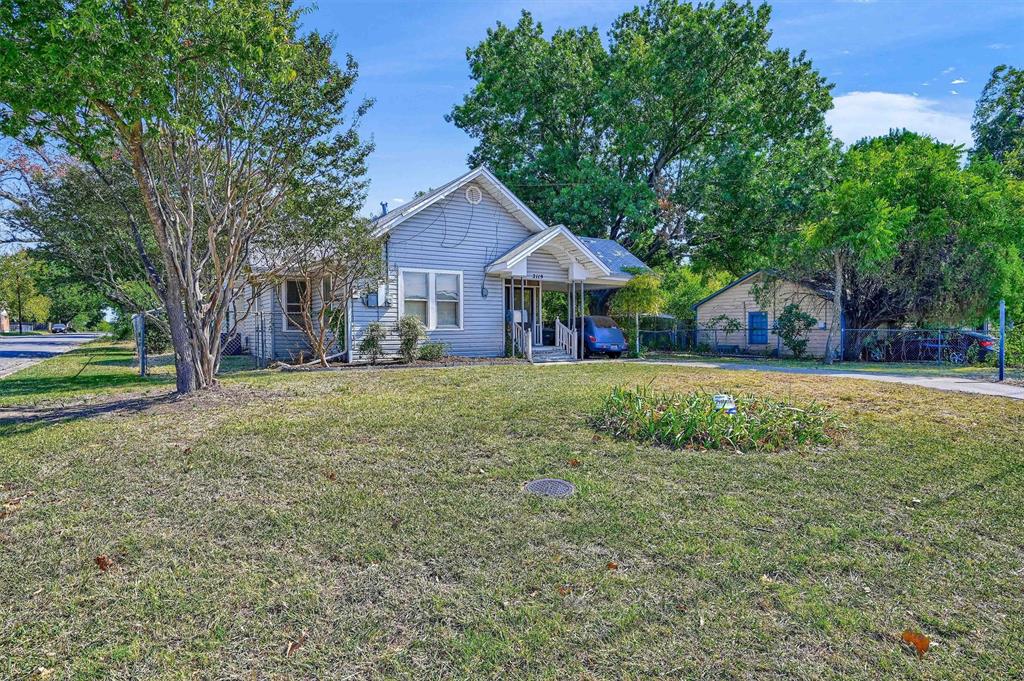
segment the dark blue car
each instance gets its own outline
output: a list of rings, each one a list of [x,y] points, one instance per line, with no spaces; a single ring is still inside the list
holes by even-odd
[[[605,354],[611,358],[617,358],[628,349],[626,340],[621,330],[611,318],[606,316],[588,316],[583,319],[583,323],[579,325],[583,338],[585,356],[596,354]]]

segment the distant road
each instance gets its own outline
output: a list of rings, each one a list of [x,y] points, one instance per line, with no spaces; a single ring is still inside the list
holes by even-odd
[[[97,337],[98,334],[89,333],[47,334],[42,335],[0,336],[0,378],[43,360],[69,351]]]

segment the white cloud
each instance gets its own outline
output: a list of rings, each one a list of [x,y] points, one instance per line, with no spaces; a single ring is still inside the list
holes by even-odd
[[[992,43],[986,46],[988,49],[997,50],[1003,50],[1007,49],[1011,47],[1009,44],[996,42],[998,43]]]
[[[955,69],[956,68],[952,66],[947,68],[942,71],[943,74],[947,74],[952,73]]]
[[[827,121],[833,130],[833,134],[847,145],[865,137],[884,135],[891,129],[905,128],[915,132],[930,135],[943,142],[972,144],[970,116],[940,111],[937,101],[912,95],[874,91],[870,92],[852,92],[834,98],[834,107],[827,115]]]
[[[401,198],[393,198],[392,197],[391,202],[396,205],[399,205],[406,202],[405,199]]]
[[[955,90],[949,90],[950,94],[955,96],[960,94],[959,93],[959,92]]]
[[[958,78],[951,81],[952,86],[953,85],[963,84],[967,82],[964,78]]]

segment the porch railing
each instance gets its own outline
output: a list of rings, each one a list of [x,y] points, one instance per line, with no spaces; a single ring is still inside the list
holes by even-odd
[[[577,356],[578,342],[578,335],[556,318],[555,323],[555,342],[556,346],[562,348],[565,353],[575,357]]]
[[[531,332],[522,324],[516,322],[512,324],[513,355],[517,351],[528,361],[532,362],[532,349],[533,345]]]

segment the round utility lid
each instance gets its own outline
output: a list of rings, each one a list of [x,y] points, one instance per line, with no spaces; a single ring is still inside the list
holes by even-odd
[[[550,478],[545,478],[528,482],[525,487],[526,491],[532,494],[549,497],[560,498],[564,498],[572,495],[575,491],[575,486],[571,483],[565,480]]]

